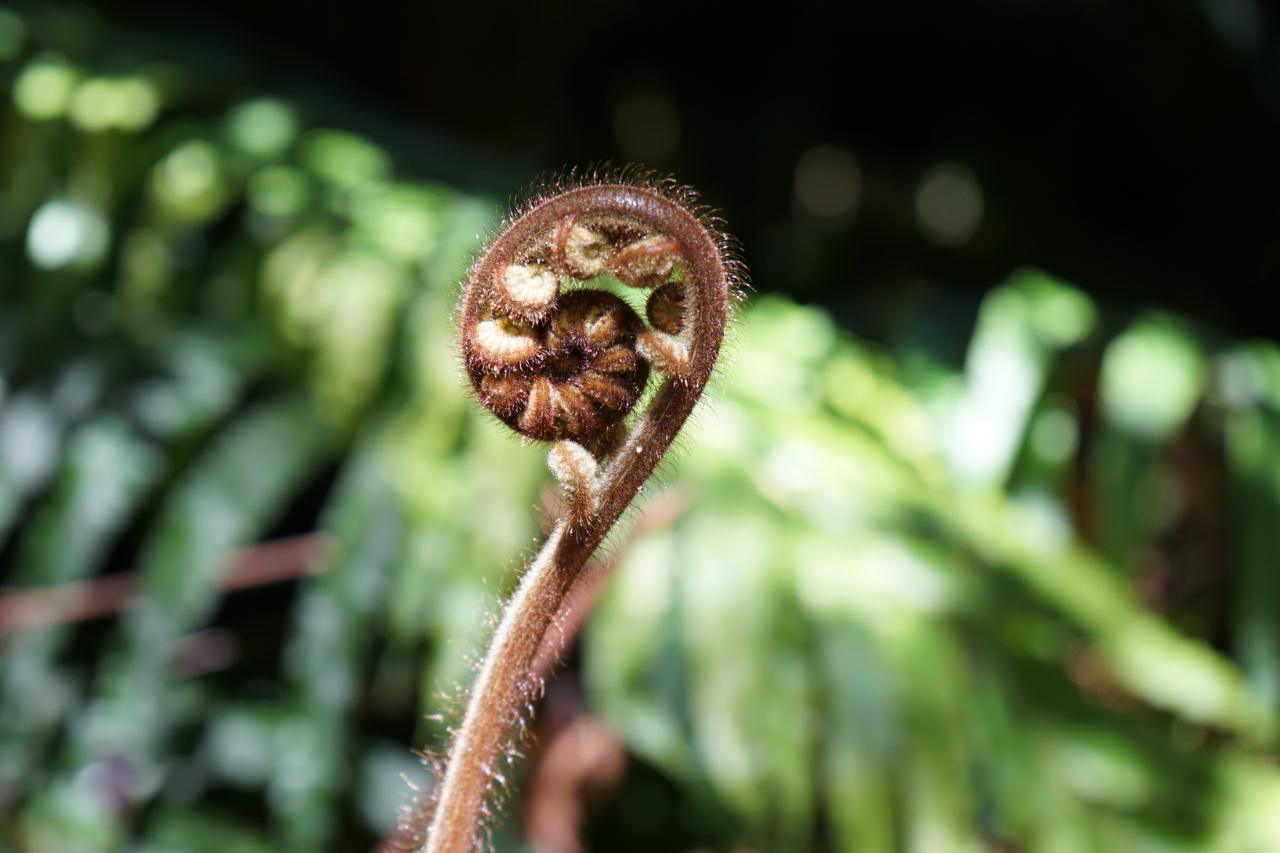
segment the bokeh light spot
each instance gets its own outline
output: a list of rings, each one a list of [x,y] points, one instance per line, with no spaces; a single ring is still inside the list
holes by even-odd
[[[69,267],[86,267],[94,265],[103,257],[109,241],[109,225],[100,210],[84,201],[71,199],[54,199],[41,206],[33,215],[27,236],[27,252],[33,263],[40,268],[51,270]]]
[[[247,190],[251,204],[259,211],[270,216],[285,217],[297,215],[305,209],[310,196],[310,184],[306,175],[298,169],[284,166],[269,166],[261,169],[249,178]]]
[[[230,142],[239,150],[256,157],[268,158],[277,156],[285,151],[295,138],[298,131],[298,120],[293,110],[285,103],[276,99],[260,98],[241,104],[231,113],[227,123],[227,132]]]
[[[1097,318],[1097,311],[1093,303],[1087,295],[1043,273],[1032,271],[1027,271],[1018,276],[1017,280],[1025,293],[1030,324],[1038,339],[1048,347],[1063,348],[1082,342],[1093,331]]]
[[[397,257],[407,260],[420,260],[428,257],[435,245],[435,236],[438,229],[429,194],[416,189],[379,184],[370,184],[353,191],[350,206],[350,214],[360,231],[370,243]]]
[[[1202,357],[1189,335],[1174,322],[1161,318],[1141,320],[1113,342],[1106,351],[1100,381],[1100,395],[1106,416],[1123,427],[1152,438],[1161,438],[1176,430],[1189,416],[1199,398],[1205,375]]]
[[[1259,341],[1247,344],[1221,356],[1216,364],[1215,377],[1217,394],[1226,405],[1239,408],[1245,408],[1265,402],[1280,411],[1280,349],[1273,344]]]
[[[69,106],[69,118],[78,127],[87,131],[94,132],[117,128],[123,130],[138,130],[146,127],[156,118],[160,104],[158,94],[149,82],[140,78],[130,77],[117,79],[105,78],[94,78],[84,81],[76,89]]]
[[[139,130],[149,126],[155,119],[160,109],[160,97],[155,87],[150,81],[135,77],[129,77],[116,80],[115,101],[115,125],[122,130]]]
[[[363,183],[387,178],[391,171],[391,161],[387,154],[380,148],[354,134],[331,130],[318,130],[309,134],[305,141],[302,156],[303,164],[320,178],[341,186],[350,187]]]
[[[1069,460],[1074,454],[1078,446],[1079,430],[1076,419],[1070,411],[1061,407],[1046,408],[1038,414],[1033,424],[1030,438],[1032,451],[1042,460],[1051,464],[1061,464]]]
[[[915,205],[917,222],[927,237],[936,244],[946,247],[959,247],[968,242],[976,232],[983,218],[984,202],[981,189],[973,175],[968,169],[954,164],[939,164],[928,171],[921,181],[917,191]]]
[[[831,145],[817,145],[805,152],[797,162],[794,180],[794,193],[797,203],[809,214],[824,218],[836,218],[845,216],[854,210],[861,194],[863,185],[862,171],[854,155],[845,148]]]
[[[152,188],[158,201],[178,216],[194,220],[204,220],[218,211],[223,199],[220,164],[217,150],[207,141],[193,140],[181,144],[158,164],[153,174]]]
[[[48,404],[19,394],[6,403],[5,417],[0,420],[0,467],[5,471],[10,483],[22,487],[31,487],[39,483],[56,461],[58,452],[56,419]]]
[[[25,68],[14,84],[13,95],[15,104],[20,111],[30,118],[37,120],[50,120],[65,114],[79,74],[71,65],[58,58],[44,58],[35,61]]]
[[[68,112],[72,123],[83,130],[92,131],[100,131],[108,128],[113,124],[112,94],[113,86],[111,81],[101,78],[94,78],[83,81],[76,89],[70,103]]]

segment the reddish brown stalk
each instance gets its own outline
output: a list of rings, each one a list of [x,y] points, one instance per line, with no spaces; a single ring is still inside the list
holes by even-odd
[[[137,580],[132,574],[121,573],[49,587],[6,590],[0,594],[0,636],[66,623],[76,622],[113,615],[129,606],[135,595]],[[323,534],[312,533],[259,544],[236,552],[229,557],[220,580],[221,587],[229,591],[275,583],[323,570],[322,556],[326,538]]]
[[[723,337],[734,270],[724,238],[695,208],[692,194],[671,184],[623,179],[577,186],[537,200],[512,219],[470,270],[459,313],[464,361],[480,402],[527,438],[556,441],[548,461],[566,494],[566,507],[508,604],[470,695],[463,723],[454,738],[429,829],[419,849],[428,853],[465,853],[475,847],[497,767],[537,683],[530,675],[539,648],[585,564],[657,466],[698,401],[712,373]],[[648,289],[680,288],[678,299],[663,294],[663,316],[680,304],[684,315],[662,328],[648,327],[626,304],[606,292],[577,289],[560,294],[561,278],[588,280],[606,271],[630,286]],[[625,435],[623,419],[638,398],[650,368],[665,375],[649,406],[634,418]]]
[[[524,813],[527,838],[534,849],[570,853],[580,853],[584,848],[580,838],[589,802],[619,785],[626,769],[627,753],[617,734],[599,720],[587,714],[580,714],[550,733],[547,744],[535,771]]]

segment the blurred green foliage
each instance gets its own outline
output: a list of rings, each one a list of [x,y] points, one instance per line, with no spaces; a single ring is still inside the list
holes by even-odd
[[[105,623],[59,622],[0,635],[0,847],[24,851],[365,849],[392,827],[408,776],[430,785],[409,745],[439,747],[496,605],[537,535],[534,505],[547,480],[540,451],[522,445],[470,404],[451,347],[454,286],[499,204],[396,174],[395,157],[369,139],[317,125],[304,106],[263,96],[211,97],[192,68],[103,60],[68,30],[0,10],[0,530],[6,591],[50,587],[128,569],[137,581],[128,607]],[[1275,767],[1280,664],[1280,347],[1219,341],[1184,317],[1105,318],[1087,294],[1030,270],[994,289],[981,307],[963,368],[854,340],[819,311],[763,295],[742,308],[714,391],[659,485],[685,499],[675,523],[617,547],[618,569],[584,637],[580,670],[589,708],[622,737],[638,768],[587,827],[598,849],[670,849],[690,843],[776,850],[1280,850],[1280,771]],[[227,555],[269,537],[314,529],[326,534],[321,570],[246,614],[223,585]],[[518,850],[517,802],[495,843]],[[228,658],[202,668],[189,652],[223,648]]]

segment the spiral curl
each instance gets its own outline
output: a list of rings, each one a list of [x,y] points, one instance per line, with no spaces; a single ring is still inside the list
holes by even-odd
[[[472,270],[462,317],[462,346],[466,368],[476,396],[484,407],[525,438],[541,441],[569,440],[598,447],[636,405],[648,381],[652,361],[664,372],[679,372],[678,336],[685,325],[683,284],[671,280],[683,266],[679,241],[621,212],[580,215],[570,211],[528,238],[505,258],[483,257]],[[629,286],[653,290],[646,309],[651,329],[627,303],[608,291],[579,287],[566,290],[568,282],[590,280],[607,273]],[[502,252],[500,242],[489,253]]]

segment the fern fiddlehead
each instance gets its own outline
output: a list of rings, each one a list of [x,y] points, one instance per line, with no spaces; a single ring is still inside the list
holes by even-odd
[[[470,693],[464,718],[451,743],[443,781],[435,793],[429,828],[405,827],[423,853],[461,853],[475,846],[498,763],[519,722],[522,708],[539,689],[530,664],[584,565],[659,463],[701,396],[718,357],[739,267],[732,259],[727,239],[697,204],[695,194],[670,182],[622,176],[585,182],[540,196],[513,215],[470,270],[458,313],[463,362],[479,402],[525,438],[554,442],[547,463],[564,490],[565,508],[508,603]],[[577,284],[607,273],[629,286],[649,290],[644,321],[617,295]],[[653,371],[663,380],[644,410],[627,421]]]

